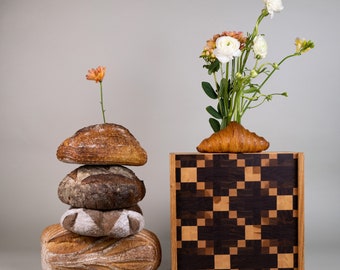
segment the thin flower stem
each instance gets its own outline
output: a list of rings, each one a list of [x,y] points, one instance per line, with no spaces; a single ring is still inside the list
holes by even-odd
[[[217,90],[218,88],[218,83],[217,79],[216,72],[213,72],[213,76],[216,88]]]
[[[235,59],[233,59],[232,62],[232,70],[231,74],[234,75],[235,75]],[[232,77],[232,79],[233,79],[233,78]]]
[[[257,20],[254,28],[252,33],[247,40],[245,47],[245,55],[242,53],[242,64],[240,69],[240,73],[243,73],[246,64],[252,47],[251,45],[252,45],[254,39],[258,34],[259,30],[259,26],[261,22],[268,14],[267,10],[265,9],[263,9]],[[243,54],[244,55],[244,59],[243,56]]]
[[[264,96],[262,101],[258,104],[252,107],[248,107],[248,109],[252,109],[258,107],[263,104],[266,100],[265,96]]]
[[[102,85],[102,81],[98,82],[100,83],[100,95],[101,101],[100,101],[102,113],[103,120],[104,124],[106,123],[105,116],[105,111],[103,103],[103,94]]]
[[[222,79],[223,77],[223,72],[224,74],[223,70],[223,66],[220,62],[220,75]]]
[[[253,70],[257,70],[257,67],[259,60],[257,57],[255,63]],[[260,66],[259,71],[261,68]]]

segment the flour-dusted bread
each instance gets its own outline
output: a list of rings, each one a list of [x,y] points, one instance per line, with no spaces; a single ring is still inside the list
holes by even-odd
[[[81,208],[71,208],[64,213],[61,218],[61,225],[66,229],[80,235],[91,236],[95,237],[108,236],[116,238],[123,238],[138,233],[144,228],[145,222],[144,218],[138,206],[134,208],[118,210],[106,211],[93,210]]]
[[[79,130],[72,136],[63,141],[57,150],[57,157],[60,161],[68,163],[85,164],[93,165],[97,164],[102,165],[110,164],[142,166],[147,162],[147,154],[133,135],[124,127],[120,125],[111,123],[107,123],[103,124],[99,124],[86,127]]]
[[[109,210],[127,208],[135,205],[144,198],[146,190],[145,189],[144,182],[138,179],[132,170],[120,165],[107,166],[97,165],[85,165],[74,170],[65,177],[60,183],[58,189],[58,196],[61,201],[73,207],[100,210]]]
[[[57,223],[48,227],[42,232],[41,239],[41,258],[42,270],[107,270],[111,269],[120,270],[134,269],[143,270],[150,270],[157,269],[161,261],[161,249],[159,241],[155,234],[145,229],[137,234],[124,238],[118,239],[107,237],[96,237],[80,236],[65,229]]]

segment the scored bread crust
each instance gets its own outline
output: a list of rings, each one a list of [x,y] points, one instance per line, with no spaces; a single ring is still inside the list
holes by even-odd
[[[102,210],[109,210],[125,208],[136,204],[144,198],[146,191],[144,182],[138,178],[132,170],[120,165],[90,165],[83,165],[70,172],[60,183],[58,189],[58,196],[61,201],[74,207]]]
[[[94,165],[111,165],[115,164],[122,165],[130,165],[139,166],[144,165],[147,161],[147,153],[141,146],[135,137],[131,134],[129,130],[120,125],[111,123],[92,125],[79,130],[72,136],[63,141],[58,148],[56,154],[58,159],[63,162],[70,163]]]
[[[95,270],[114,269],[118,270],[127,269],[157,269],[161,261],[161,249],[159,241],[156,235],[150,231],[144,229],[137,234],[124,238],[118,239],[107,237],[91,237],[78,235],[67,230],[58,224],[48,226],[42,233],[41,238],[41,246],[42,270],[67,270],[74,269]]]

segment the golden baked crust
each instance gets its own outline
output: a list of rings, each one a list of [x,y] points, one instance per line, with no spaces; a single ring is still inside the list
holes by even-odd
[[[126,269],[157,269],[161,261],[161,249],[159,241],[155,234],[145,229],[135,235],[124,238],[118,239],[107,237],[95,237],[81,236],[66,230],[58,224],[48,226],[42,233],[41,238],[41,255],[42,269],[61,270],[79,269],[90,270],[117,269],[115,270]]]
[[[79,130],[72,136],[63,141],[57,150],[57,157],[61,162],[72,163],[94,165],[112,165],[116,164],[121,165],[130,165],[139,166],[144,165],[147,161],[147,154],[133,135],[124,127],[120,125],[111,123],[104,123],[85,127]]]
[[[234,153],[241,152],[239,153],[252,152],[260,152],[266,150],[269,146],[269,142],[263,138],[252,132],[246,129],[241,125],[236,122],[230,122],[227,127],[213,134],[208,138],[204,139],[197,147],[198,152],[204,152],[215,153],[213,152],[222,153],[232,152]]]

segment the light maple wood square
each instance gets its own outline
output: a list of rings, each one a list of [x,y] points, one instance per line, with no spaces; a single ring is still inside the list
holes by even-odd
[[[198,233],[197,226],[182,226],[182,241],[197,241],[198,239]]]
[[[219,254],[214,256],[214,264],[215,268],[213,269],[230,269],[230,255]]]
[[[293,196],[289,195],[278,195],[277,198],[277,210],[293,210]]]
[[[286,254],[278,254],[278,268],[293,268],[294,266],[294,254],[288,253]]]
[[[181,181],[182,183],[197,182],[197,169],[195,168],[181,168]]]

